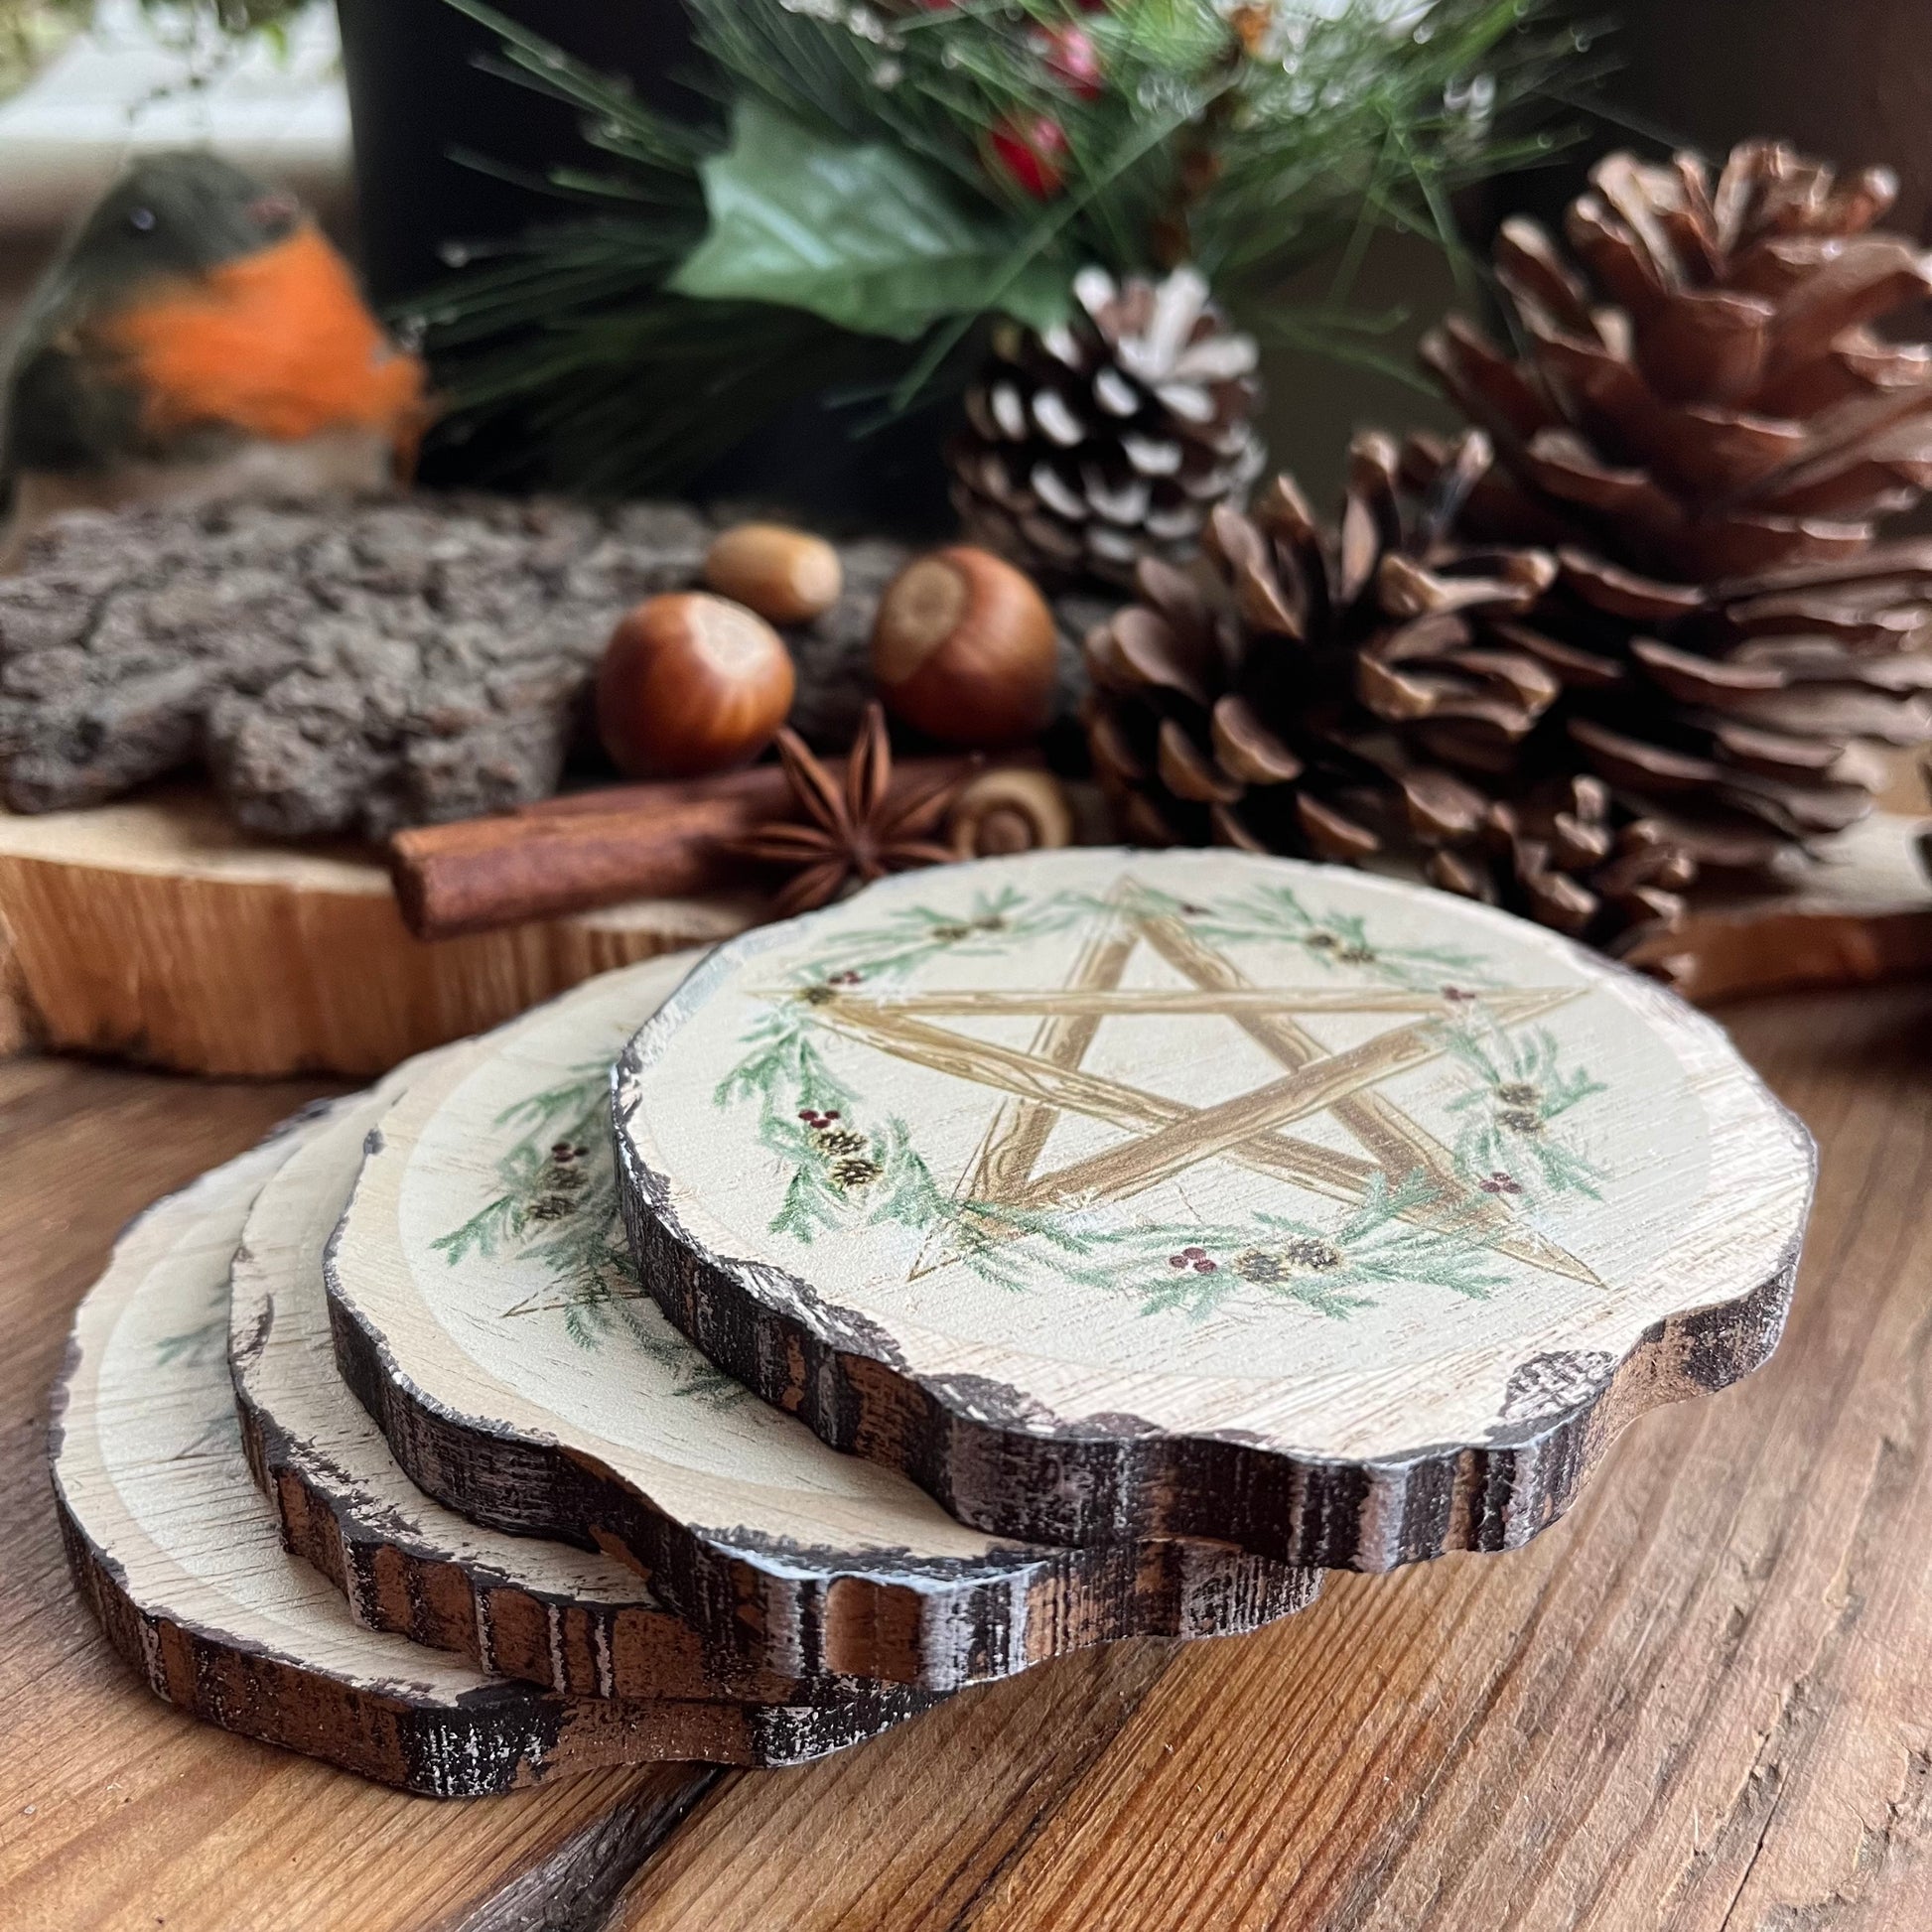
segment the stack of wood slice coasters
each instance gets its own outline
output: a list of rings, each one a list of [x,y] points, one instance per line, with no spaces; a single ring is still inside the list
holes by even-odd
[[[76,1578],[115,1642],[158,1692],[207,1719],[424,1793],[478,1795],[582,1766],[662,1757],[790,1764],[860,1741],[958,1691],[1115,1637],[1238,1634],[1306,1606],[1328,1567],[1379,1571],[1453,1549],[1509,1550],[1557,1517],[1619,1427],[1653,1403],[1723,1388],[1769,1355],[1787,1307],[1811,1189],[1811,1145],[1710,1023],[1655,986],[1509,916],[1402,884],[1247,855],[1084,850],[958,866],[890,881],[824,912],[599,978],[487,1035],[408,1061],[375,1088],[311,1112],[139,1220],[82,1307],[57,1402],[54,1476]]]

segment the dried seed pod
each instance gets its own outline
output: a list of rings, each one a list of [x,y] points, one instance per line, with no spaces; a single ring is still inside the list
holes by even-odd
[[[1063,848],[1072,842],[1074,826],[1071,808],[1059,781],[1048,771],[1017,767],[1003,767],[976,775],[963,787],[948,813],[947,834],[954,851],[962,858],[1006,856],[1032,850]]]

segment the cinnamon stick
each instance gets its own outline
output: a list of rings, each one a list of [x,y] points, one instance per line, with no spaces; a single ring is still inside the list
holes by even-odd
[[[760,823],[790,815],[794,803],[780,767],[759,766],[701,779],[618,786],[546,800],[506,814],[403,831],[389,841],[390,871],[404,922],[421,939],[445,938],[638,898],[685,897],[752,882],[758,870],[725,848]],[[922,784],[972,769],[975,759],[909,759],[897,768],[895,786]]]

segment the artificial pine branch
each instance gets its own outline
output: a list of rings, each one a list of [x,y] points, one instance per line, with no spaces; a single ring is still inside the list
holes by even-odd
[[[1120,277],[1191,264],[1237,321],[1279,310],[1283,280],[1327,247],[1356,259],[1377,227],[1422,232],[1456,251],[1448,198],[1470,181],[1548,155],[1551,134],[1512,131],[1567,52],[1534,22],[1544,0],[1360,0],[1329,20],[1302,0],[1228,6],[1216,0],[965,0],[936,7],[907,0],[687,0],[714,115],[688,122],[660,113],[479,0],[447,0],[498,36],[497,72],[576,107],[599,166],[557,169],[549,184],[576,208],[424,303],[417,315],[462,422],[514,408],[559,481],[628,491],[675,485],[784,404],[838,382],[861,384],[904,410],[952,381],[980,328],[1004,312],[1035,327],[1070,312],[1072,275],[1092,264]],[[902,261],[863,217],[878,202],[854,189],[849,222],[823,212],[843,171],[874,183],[890,175],[944,233],[908,236]],[[771,237],[808,230],[827,252],[821,307],[792,260],[773,270]],[[1372,334],[1330,315],[1286,326],[1367,357]],[[873,327],[850,297],[857,286],[894,291]],[[753,165],[780,128],[787,166]],[[933,263],[980,261],[990,238],[1004,238],[983,272]],[[817,191],[811,220],[786,199]]]

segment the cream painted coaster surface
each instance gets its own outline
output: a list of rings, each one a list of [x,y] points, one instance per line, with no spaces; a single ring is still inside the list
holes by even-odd
[[[660,1759],[754,1760],[769,1753],[741,1707],[697,1702],[568,1699],[484,1677],[455,1658],[356,1626],[336,1589],[281,1548],[275,1516],[253,1485],[241,1451],[225,1350],[229,1266],[254,1192],[310,1129],[299,1128],[257,1148],[148,1211],[119,1241],[109,1268],[77,1311],[69,1365],[54,1393],[53,1478],[75,1582],[117,1648],[160,1696],[220,1726],[325,1758],[381,1781],[433,1796],[481,1796],[570,1769]],[[825,1714],[796,1713],[815,1750]]]
[[[377,1427],[341,1380],[334,1357],[323,1274],[325,1249],[358,1175],[366,1135],[411,1080],[423,1077],[442,1056],[431,1053],[398,1070],[378,1091],[342,1101],[269,1177],[250,1208],[230,1277],[229,1359],[248,1459],[280,1519],[284,1542],[344,1590],[358,1623],[472,1656],[483,1669],[582,1696],[783,1704],[778,1688],[749,1671],[721,1679],[691,1628],[658,1603],[637,1572],[603,1554],[480,1527],[426,1497],[397,1466]],[[913,1693],[871,1688],[832,1697],[824,1709],[750,1710],[744,1717],[748,1749],[791,1761],[808,1752],[814,1730],[829,1749],[910,1715],[930,1701]]]
[[[1349,872],[1224,852],[1069,851],[907,875],[812,917],[747,934],[714,952],[625,1050],[616,1097],[625,1206],[644,1281],[708,1355],[838,1445],[910,1471],[963,1519],[999,1532],[1079,1544],[1157,1531],[1228,1538],[1278,1559],[1378,1568],[1452,1547],[1508,1547],[1550,1520],[1618,1421],[1651,1401],[1723,1386],[1764,1359],[1780,1331],[1812,1186],[1810,1140],[1740,1061],[1720,1029],[1667,993],[1542,929],[1449,896]]]
[[[851,1679],[938,1690],[1010,1673],[1072,1647],[1134,1632],[1197,1635],[1244,1629],[1309,1601],[1314,1578],[1224,1549],[1171,1541],[1076,1552],[1003,1542],[958,1524],[903,1476],[827,1449],[806,1429],[716,1371],[640,1293],[616,1216],[608,1070],[622,1042],[679,980],[690,960],[644,964],[591,983],[429,1070],[383,1119],[331,1250],[327,1276],[339,1361],[404,1468],[419,1485],[476,1523],[620,1548],[648,1573],[654,1593],[692,1625],[721,1681],[781,1682],[813,1695]]]

